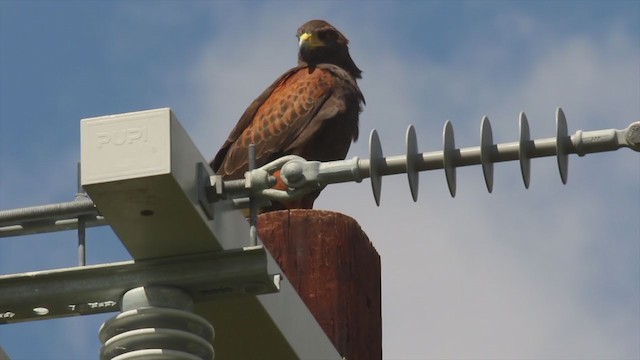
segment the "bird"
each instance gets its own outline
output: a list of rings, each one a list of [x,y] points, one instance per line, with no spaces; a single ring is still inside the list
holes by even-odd
[[[297,65],[280,76],[249,105],[210,164],[214,172],[226,180],[240,179],[248,169],[248,146],[254,144],[256,152],[256,165],[259,167],[285,155],[298,155],[309,161],[332,161],[344,159],[352,143],[357,141],[359,133],[359,116],[365,104],[365,99],[357,83],[363,73],[355,64],[349,52],[349,41],[339,30],[324,20],[310,20],[299,27],[296,33],[298,41]],[[263,208],[261,212],[296,209],[311,209],[322,189],[318,189],[296,200],[272,201],[271,206]],[[276,189],[287,190],[276,171]]]

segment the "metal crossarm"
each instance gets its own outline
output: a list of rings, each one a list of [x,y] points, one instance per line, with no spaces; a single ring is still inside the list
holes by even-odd
[[[267,259],[266,250],[261,245],[242,249],[191,255],[78,267],[0,276],[1,289],[0,324],[117,311],[123,293],[142,284],[147,284],[180,287],[196,301],[206,301],[239,295],[272,293],[278,291],[280,275],[267,273]]]

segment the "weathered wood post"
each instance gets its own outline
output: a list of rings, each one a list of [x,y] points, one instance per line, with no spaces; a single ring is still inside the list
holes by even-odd
[[[349,360],[382,359],[381,280],[380,257],[366,235],[355,220],[347,216],[336,212],[313,210],[290,210],[265,213],[258,216],[258,234],[291,283],[341,355]]]

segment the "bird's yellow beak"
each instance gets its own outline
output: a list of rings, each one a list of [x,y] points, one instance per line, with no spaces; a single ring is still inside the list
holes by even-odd
[[[324,43],[310,33],[304,33],[299,36],[299,47],[303,47],[303,46],[307,47],[312,48],[325,45],[324,44]]]

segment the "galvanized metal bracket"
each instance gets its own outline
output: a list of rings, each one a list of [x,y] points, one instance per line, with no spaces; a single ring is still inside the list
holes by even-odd
[[[262,245],[240,249],[174,257],[170,257],[59,269],[0,276],[0,288],[2,292],[0,307],[0,324],[119,311],[122,297],[128,290],[144,285],[149,286],[163,286],[180,288],[189,294],[196,303],[237,296],[266,294],[278,292],[281,275],[267,273],[267,253]]]
[[[209,220],[213,220],[214,216],[214,213],[212,205],[208,198],[207,193],[207,189],[211,187],[212,185],[209,173],[206,168],[208,166],[202,162],[198,162],[196,165],[196,176],[197,182],[198,202],[202,209],[205,214]]]

